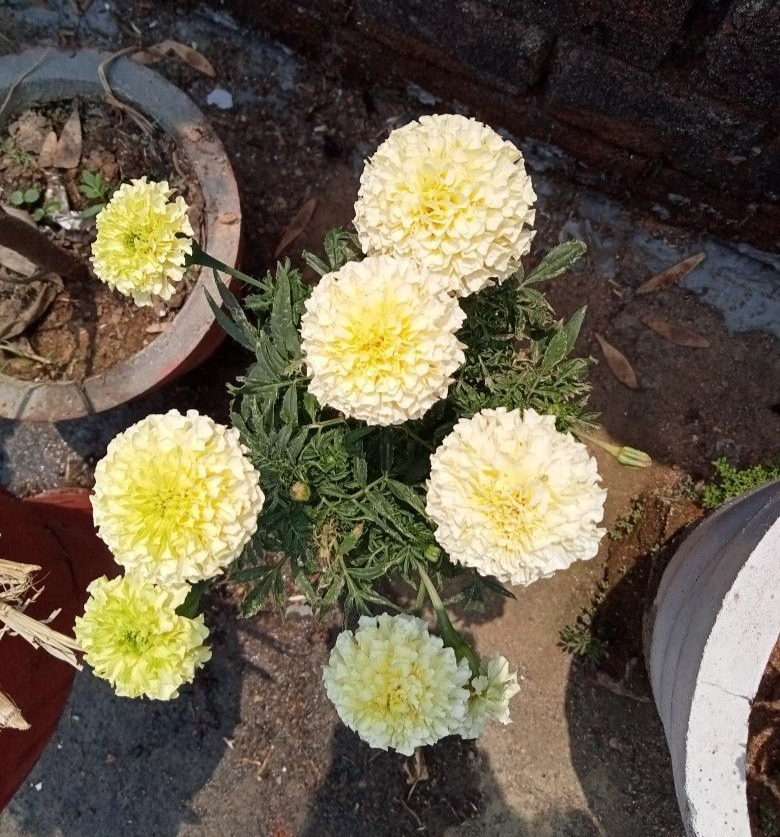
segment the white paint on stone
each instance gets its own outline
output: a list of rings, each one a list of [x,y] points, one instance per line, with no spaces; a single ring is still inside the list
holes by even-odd
[[[651,615],[654,622],[648,660],[653,690],[671,752],[676,791],[687,833],[692,837],[750,837],[746,792],[745,760],[751,704],[780,630],[780,483],[774,482],[728,504],[698,526],[680,547],[663,576]]]

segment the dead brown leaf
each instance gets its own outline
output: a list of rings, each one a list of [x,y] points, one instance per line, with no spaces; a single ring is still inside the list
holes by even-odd
[[[31,276],[36,272],[37,268],[35,264],[13,250],[13,249],[0,245],[0,265],[15,273],[25,277]]]
[[[700,252],[672,266],[652,277],[635,290],[635,294],[646,294],[667,288],[679,282],[704,260],[706,253]]]
[[[311,198],[302,205],[285,230],[274,253],[274,258],[278,258],[305,230],[314,213],[317,203],[317,198]]]
[[[638,382],[636,374],[632,366],[626,357],[600,334],[594,331],[594,335],[598,342],[604,354],[608,366],[615,377],[626,386],[632,389],[638,389]]]
[[[172,40],[167,39],[161,42],[134,53],[131,58],[139,63],[146,65],[153,64],[172,53],[191,68],[210,77],[216,77],[216,72],[210,61],[198,51],[188,45]]]
[[[54,160],[58,145],[58,139],[55,131],[51,131],[44,139],[41,147],[38,159],[38,164],[40,168],[49,168],[54,166]]]
[[[21,335],[47,311],[62,287],[62,280],[55,274],[46,273],[37,278],[31,278],[21,283],[0,280],[0,339],[9,339]]]
[[[693,331],[680,326],[674,325],[662,320],[653,318],[641,319],[644,325],[668,341],[684,347],[707,348],[710,346],[710,342],[703,336]]]
[[[33,228],[38,226],[28,211],[6,204],[0,204],[0,208],[8,214],[23,221]]]
[[[64,126],[61,133],[54,156],[53,164],[55,168],[70,169],[77,167],[80,161],[82,148],[82,132],[78,106],[76,106]]]

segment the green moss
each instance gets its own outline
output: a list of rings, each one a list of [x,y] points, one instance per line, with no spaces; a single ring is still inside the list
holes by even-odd
[[[704,487],[701,498],[701,504],[706,509],[713,509],[725,502],[763,484],[780,478],[780,460],[764,466],[760,464],[746,469],[738,469],[730,465],[725,458],[719,458],[712,463],[714,470],[714,479]]]

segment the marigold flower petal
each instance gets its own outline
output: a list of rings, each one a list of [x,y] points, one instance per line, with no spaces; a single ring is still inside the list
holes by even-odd
[[[485,287],[493,279],[503,280],[520,268],[521,258],[529,251],[533,233],[535,194],[519,149],[482,123],[458,114],[427,115],[392,132],[364,167],[355,212],[355,225],[363,251],[370,255],[384,253],[420,261],[436,278],[461,297]]]
[[[604,532],[598,525],[602,518],[606,490],[600,487],[596,463],[582,443],[555,429],[555,416],[500,408],[483,410],[471,418],[460,420],[431,458],[431,475],[428,483],[427,512],[436,526],[436,539],[454,561],[477,570],[482,574],[523,586],[595,555]]]
[[[509,701],[520,689],[517,679],[517,673],[509,673],[509,662],[502,656],[496,655],[490,658],[483,658],[480,662],[480,673],[471,680],[471,692],[466,713],[460,733],[463,738],[469,739],[478,738],[489,721],[496,721],[502,724],[510,724]]]
[[[247,456],[248,450],[240,443],[238,429],[229,429],[190,409],[185,416],[174,409],[163,415],[151,415],[116,436],[97,465],[92,503],[94,520],[100,535],[123,567],[152,581],[168,585],[195,582],[213,577],[238,556],[255,531],[264,496],[259,485],[259,475]]]
[[[457,301],[444,292],[435,291],[426,271],[410,261],[386,256],[376,256],[348,263],[338,271],[324,276],[313,290],[301,322],[302,349],[311,379],[309,390],[318,400],[353,418],[375,425],[390,425],[421,417],[434,404],[445,397],[454,372],[464,361],[464,347],[455,336],[465,317]]]
[[[92,248],[92,263],[95,274],[109,286],[132,298],[138,306],[151,305],[153,295],[167,301],[174,293],[175,285],[184,275],[186,258],[192,251],[191,237],[194,233],[187,214],[188,207],[182,196],[170,201],[173,192],[166,182],[150,182],[144,177],[122,185],[96,218],[97,236]]]
[[[118,695],[128,697],[146,696],[154,699],[167,700],[177,697],[180,686],[193,681],[195,673],[211,656],[211,650],[203,644],[209,633],[201,615],[191,619],[176,614],[175,609],[181,602],[181,591],[162,588],[130,575],[110,580],[104,576],[92,582],[88,588],[89,597],[83,616],[75,619],[75,636],[81,647],[86,661],[98,676],[109,681]]]
[[[358,630],[341,632],[324,670],[324,681],[327,693],[342,721],[371,746],[385,750],[392,748],[405,755],[412,755],[416,747],[432,743],[461,729],[466,711],[469,693],[466,687],[471,673],[465,659],[457,662],[453,649],[444,647],[441,638],[431,635],[422,619],[404,614],[393,616],[384,614],[377,617],[361,617]]]

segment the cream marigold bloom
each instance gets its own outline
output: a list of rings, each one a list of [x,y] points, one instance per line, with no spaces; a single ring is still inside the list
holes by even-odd
[[[599,528],[606,491],[600,487],[596,463],[584,446],[569,435],[556,431],[554,417],[529,409],[523,412],[501,408],[484,410],[469,419],[461,419],[432,456],[426,511],[437,527],[436,539],[454,561],[501,580],[524,586],[596,554],[604,530]]]
[[[424,116],[392,132],[364,167],[355,213],[355,225],[363,250],[368,254],[386,253],[418,260],[460,297],[476,292],[496,278],[501,282],[519,268],[521,258],[530,249],[536,197],[519,149],[484,124],[457,114]]]
[[[247,449],[240,443],[237,429],[229,429],[192,410],[184,415],[173,409],[166,414],[148,416],[114,438],[96,468],[92,503],[94,520],[99,533],[121,565],[151,581],[169,585],[195,582],[215,576],[238,555],[255,532],[264,497],[259,485],[259,475],[247,457]]]
[[[454,335],[466,317],[456,300],[443,291],[435,292],[426,271],[409,261],[386,256],[378,256],[347,264],[338,271],[324,276],[310,295],[301,323],[302,349],[311,379],[309,390],[320,401],[351,417],[376,425],[390,425],[421,417],[433,404],[446,397],[452,375],[464,361],[464,347]]]
[[[109,286],[132,298],[138,306],[151,305],[153,295],[165,300],[172,296],[176,283],[182,279],[185,269],[185,259],[192,251],[192,228],[187,214],[188,206],[182,197],[171,200],[173,192],[166,182],[150,182],[144,177],[122,185],[96,219],[97,237],[92,247],[92,264],[96,275]]]
[[[393,748],[404,755],[412,755],[416,747],[432,743],[461,729],[470,695],[466,687],[471,673],[465,659],[457,663],[453,649],[444,647],[441,638],[431,635],[422,619],[404,614],[393,616],[384,614],[377,617],[361,617],[357,631],[345,631],[340,634],[324,671],[324,681],[327,693],[342,721],[371,746],[381,749]]]
[[[182,603],[186,590],[172,590],[149,584],[134,576],[129,575],[111,580],[102,577],[92,582],[88,588],[89,597],[83,616],[75,619],[75,637],[84,653],[85,661],[93,668],[96,675],[109,681],[118,695],[128,697],[146,696],[154,699],[167,700],[177,697],[180,686],[193,681],[195,673],[211,656],[211,650],[203,644],[209,633],[200,615],[193,619],[177,615],[174,609]]]
[[[517,673],[510,673],[508,661],[500,655],[496,655],[491,658],[480,660],[480,674],[472,679],[470,695],[466,715],[460,733],[463,738],[472,739],[480,736],[488,722],[493,720],[503,724],[510,724],[509,701],[520,689],[517,680]]]

